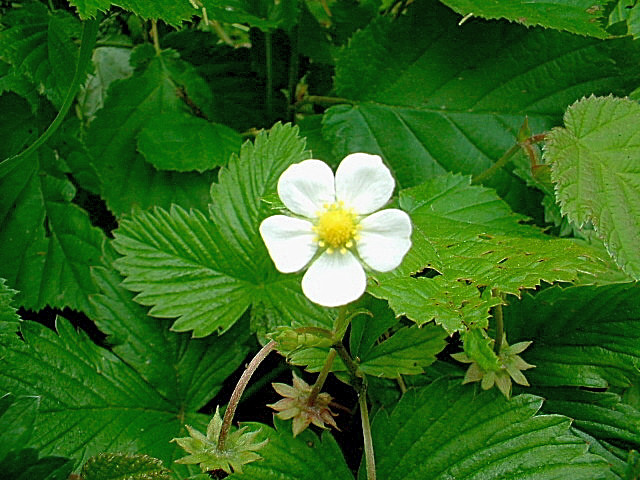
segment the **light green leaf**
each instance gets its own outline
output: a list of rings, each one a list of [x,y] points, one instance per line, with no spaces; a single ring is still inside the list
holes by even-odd
[[[413,246],[398,269],[389,273],[372,275],[378,285],[369,285],[369,291],[378,297],[387,298],[397,315],[404,314],[421,325],[435,318],[449,333],[475,326],[486,327],[490,308],[500,302],[490,296],[491,290],[519,295],[521,290],[538,286],[540,282],[569,281],[577,279],[579,272],[599,273],[607,268],[591,248],[572,240],[554,238],[543,234],[540,229],[519,223],[524,217],[514,214],[492,189],[471,185],[468,177],[450,174],[434,178],[419,186],[400,192],[400,206],[410,213],[413,223]],[[430,276],[442,274],[433,278],[412,278],[424,274]]]
[[[149,121],[164,114],[185,114],[191,111],[186,99],[206,113],[212,101],[209,87],[190,65],[178,59],[175,52],[168,50],[156,55],[152,47],[147,44],[135,49],[131,58],[137,69],[131,77],[114,82],[110,88],[103,108],[96,113],[96,118],[91,122],[85,141],[93,159],[93,164],[102,183],[101,193],[111,211],[118,215],[129,213],[133,207],[147,208],[156,205],[168,207],[174,202],[187,208],[194,207],[204,208],[208,202],[208,189],[215,176],[212,172],[201,174],[158,171],[136,151],[136,138]]]
[[[544,155],[551,165],[552,179],[555,184],[556,197],[564,215],[581,226],[590,220],[612,256],[622,268],[636,279],[640,279],[640,251],[638,240],[640,236],[640,133],[636,127],[640,122],[640,106],[637,102],[626,99],[609,97],[605,98],[590,97],[581,100],[569,107],[564,118],[565,128],[555,128],[548,137]]]
[[[73,79],[78,51],[72,39],[80,37],[80,23],[62,9],[50,14],[43,4],[36,2],[29,2],[21,8],[10,9],[2,18],[2,24],[8,28],[0,31],[0,58],[12,65],[16,73],[24,75],[32,81],[40,92],[45,94],[56,107],[60,107]]]
[[[162,464],[161,460],[144,455],[106,454],[101,454],[89,459],[82,468],[82,478],[85,480],[170,480],[173,478],[170,473]]]
[[[258,232],[260,221],[270,213],[267,206],[259,199],[275,190],[279,176],[285,168],[308,157],[304,149],[304,142],[297,137],[297,129],[277,124],[269,134],[263,132],[256,139],[255,145],[249,142],[243,145],[240,157],[235,157],[219,174],[219,182],[211,187],[211,220],[197,210],[189,212],[175,206],[168,212],[159,208],[150,213],[139,213],[123,221],[114,235],[116,239],[114,246],[122,256],[114,265],[127,277],[123,285],[139,293],[135,300],[145,305],[153,305],[150,314],[163,318],[178,318],[172,328],[178,331],[193,330],[196,337],[206,336],[217,330],[226,331],[254,302],[266,310],[267,322],[288,325],[293,323],[331,325],[331,318],[326,310],[312,304],[302,295],[299,275],[282,275],[276,271]]]
[[[607,463],[599,457],[587,453],[587,444],[569,432],[571,419],[556,415],[536,415],[542,404],[542,398],[529,395],[520,395],[507,401],[494,391],[478,393],[473,389],[444,381],[437,381],[427,387],[408,391],[390,414],[382,409],[375,417],[372,428],[376,458],[377,476],[386,480],[442,480],[454,478],[460,480],[486,478],[517,478],[521,480],[564,478],[591,480],[605,478]],[[361,466],[359,478],[365,479],[364,470]]]
[[[91,266],[102,264],[101,255],[101,246],[105,236],[100,230],[92,226],[86,212],[72,203],[75,193],[75,187],[53,167],[53,153],[43,148],[30,161],[12,169],[4,169],[0,177],[0,226],[0,276],[7,278],[9,285],[20,291],[16,298],[16,304],[38,311],[47,305],[54,307],[67,307],[86,312],[90,311],[88,296],[96,291],[89,270]]]
[[[506,330],[511,343],[534,339],[533,343],[521,356],[529,363],[537,366],[527,372],[527,377],[532,385],[557,386],[581,386],[593,388],[605,388],[609,386],[628,386],[636,382],[640,371],[640,289],[637,284],[620,284],[620,285],[572,287],[564,289],[557,287],[547,289],[534,296],[525,293],[521,302],[514,302],[504,310]]]
[[[324,115],[324,137],[333,144],[337,157],[359,151],[381,154],[390,166],[401,187],[410,187],[447,171],[477,174],[485,170],[515,144],[516,135],[527,115],[533,132],[542,132],[557,124],[567,105],[583,95],[612,93],[624,95],[640,84],[640,47],[629,40],[603,41],[566,34],[498,23],[470,22],[458,27],[459,17],[442,5],[427,0],[411,4],[408,13],[396,21],[386,17],[378,18],[366,28],[355,34],[337,61],[335,86],[337,95],[355,102],[330,108]],[[506,168],[496,174],[490,182],[509,203],[526,208],[526,201],[537,201],[526,193],[522,181]]]
[[[228,479],[233,480],[353,480],[353,476],[347,465],[338,445],[331,434],[327,432],[323,433],[321,439],[308,429],[294,438],[288,423],[274,418],[275,429],[258,423],[246,423],[252,430],[261,429],[260,434],[256,437],[256,441],[268,440],[268,444],[259,451],[263,460],[243,466],[243,473],[234,473]]]
[[[138,136],[138,150],[148,162],[160,170],[170,170],[182,172],[195,170],[201,172],[226,164],[231,154],[239,152],[242,140],[239,134],[225,125],[212,123],[206,120],[187,113],[165,113],[153,118],[143,127]]]
[[[606,20],[603,16],[606,2],[595,2],[591,0],[504,0],[498,2],[489,2],[478,0],[443,0],[444,3],[463,16],[478,17],[490,19],[505,19],[523,24],[527,26],[541,26],[599,38],[606,38],[608,35],[603,26]]]

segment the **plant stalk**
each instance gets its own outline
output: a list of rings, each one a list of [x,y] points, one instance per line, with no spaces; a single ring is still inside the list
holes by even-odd
[[[223,421],[217,446],[220,451],[224,450],[226,439],[229,433],[234,415],[243,393],[251,377],[258,367],[267,356],[276,346],[276,342],[272,340],[265,345],[253,358],[247,366],[235,387],[224,415]]]
[[[364,445],[365,456],[367,476],[367,480],[376,480],[375,458],[370,424],[368,410],[366,395],[366,383],[359,393],[359,403],[361,415],[362,426]]]
[[[157,21],[152,19],[151,24],[151,34],[155,50],[158,55],[161,53],[161,50],[159,42],[159,37],[157,27]]]
[[[499,355],[502,346],[504,334],[504,326],[502,305],[501,304],[494,306],[494,317],[496,321],[496,336],[494,345],[494,349],[495,353]]]
[[[318,395],[321,391],[327,378],[329,373],[330,373],[333,362],[337,354],[336,350],[332,348],[329,352],[322,369],[314,384],[310,393],[307,401],[308,405],[313,405]]]
[[[496,162],[490,167],[483,172],[474,177],[471,183],[474,184],[478,184],[487,179],[493,176],[496,172],[507,164],[513,156],[521,147],[520,143],[516,143]]]

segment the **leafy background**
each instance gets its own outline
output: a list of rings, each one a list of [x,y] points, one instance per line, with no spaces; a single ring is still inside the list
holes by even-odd
[[[261,220],[273,213],[272,199],[279,175],[291,164],[313,157],[335,165],[349,152],[381,154],[397,180],[397,205],[412,215],[413,248],[396,271],[371,275],[367,294],[356,306],[368,312],[354,317],[345,342],[368,384],[379,478],[506,478],[637,479],[640,474],[640,286],[640,115],[637,102],[640,89],[640,1],[373,0],[187,1],[24,0],[0,5],[0,358],[0,469],[12,478],[114,478],[115,472],[134,478],[198,478],[198,468],[173,463],[185,453],[170,439],[185,435],[185,423],[203,431],[216,405],[224,405],[246,361],[276,328],[331,328],[336,313],[311,304],[300,291],[300,274],[282,275],[274,268],[257,230]],[[238,414],[269,441],[258,460],[229,478],[276,479],[365,479],[358,416],[345,411],[337,419],[342,431],[306,431],[294,438],[289,423],[273,418],[264,405],[275,398],[268,383],[320,370],[328,351],[321,345],[311,345],[273,358],[261,369]],[[515,386],[510,399],[462,382],[465,367],[449,355],[462,350],[486,372],[501,366],[493,347],[498,315],[503,315],[508,343],[534,341],[521,357],[536,367],[525,372],[530,386]],[[329,391],[348,411],[357,404],[343,362],[336,361]]]

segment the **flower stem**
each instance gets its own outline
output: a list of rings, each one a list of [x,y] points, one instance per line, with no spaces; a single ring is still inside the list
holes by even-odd
[[[263,347],[254,357],[247,366],[232,393],[229,403],[225,412],[218,442],[218,449],[222,451],[225,446],[225,442],[230,430],[233,418],[241,397],[252,375],[258,367],[271,351],[275,349],[276,342],[272,340]]]
[[[362,427],[363,435],[365,456],[367,476],[367,480],[376,480],[375,458],[370,423],[369,419],[366,395],[366,384],[364,384],[359,394],[359,403],[361,414]]]
[[[513,156],[521,147],[520,143],[516,143],[496,162],[487,169],[473,178],[472,184],[478,184],[487,179],[493,176],[496,172],[507,164]]]
[[[314,384],[310,393],[307,401],[308,405],[313,405],[318,395],[321,391],[327,378],[329,373],[330,373],[333,362],[337,354],[336,350],[332,348],[329,352],[322,369]]]

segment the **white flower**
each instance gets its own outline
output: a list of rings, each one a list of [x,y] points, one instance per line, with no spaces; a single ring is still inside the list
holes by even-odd
[[[371,269],[383,272],[392,270],[398,266],[411,246],[411,221],[406,213],[397,209],[378,210],[390,200],[395,184],[392,175],[379,156],[362,153],[356,153],[347,156],[340,164],[335,175],[327,164],[318,160],[307,160],[290,166],[281,176],[278,183],[278,195],[293,216],[277,215],[266,218],[260,225],[260,232],[276,268],[285,274],[299,271],[313,260],[302,280],[303,293],[313,302],[328,307],[344,305],[357,299],[364,293],[366,286],[366,275],[362,264]]]

